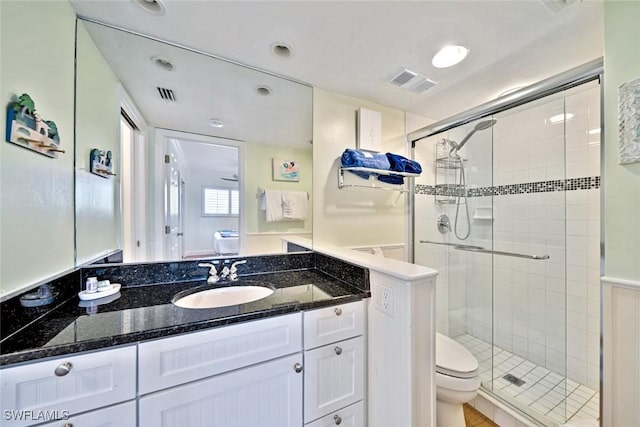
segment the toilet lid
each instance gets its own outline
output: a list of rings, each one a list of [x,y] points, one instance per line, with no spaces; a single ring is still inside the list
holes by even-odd
[[[458,378],[471,378],[477,376],[479,367],[477,359],[465,348],[459,343],[444,335],[436,333],[436,372]]]

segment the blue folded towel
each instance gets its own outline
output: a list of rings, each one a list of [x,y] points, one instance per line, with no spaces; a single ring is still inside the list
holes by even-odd
[[[408,159],[400,155],[395,154],[391,153],[386,153],[386,156],[390,164],[390,170],[399,172],[403,172],[420,174],[422,171],[421,165],[417,162],[413,160]]]
[[[363,167],[376,169],[389,170],[390,168],[390,164],[386,155],[382,153],[370,152],[360,150],[346,149],[342,155],[341,160],[343,167]],[[372,174],[365,172],[349,171],[363,178],[367,179]]]
[[[386,156],[390,164],[390,170],[392,171],[421,174],[422,170],[421,165],[417,162],[396,154],[390,153],[386,153]],[[404,178],[399,175],[379,175],[378,180],[386,183],[399,185],[404,184]]]

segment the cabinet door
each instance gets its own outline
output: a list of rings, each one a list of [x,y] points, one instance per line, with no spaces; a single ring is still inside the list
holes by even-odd
[[[96,410],[83,414],[71,417],[67,420],[54,422],[45,424],[38,427],[136,427],[137,421],[136,404],[134,400],[130,402],[102,409]]]
[[[356,336],[363,335],[364,331],[365,318],[364,301],[360,301],[304,312],[304,346],[305,350],[314,348],[334,342],[351,338]]]
[[[336,343],[305,352],[304,356],[305,360],[304,405],[305,422],[310,422],[318,418],[363,399],[364,381],[364,346],[362,337],[359,337]]]
[[[140,427],[300,427],[302,423],[302,382],[303,378],[301,372],[302,354],[293,355],[196,382],[151,394],[141,398],[139,403]]]
[[[136,346],[129,346],[115,349],[62,357],[4,369],[0,371],[3,418],[2,426],[25,426],[34,424],[32,417],[43,416],[48,417],[47,413],[67,413],[71,415],[136,398]],[[52,418],[40,419],[36,422],[47,421]]]
[[[187,334],[143,343],[139,345],[139,391],[141,395],[248,366],[253,364],[298,352],[302,349],[302,324],[300,312],[291,315],[280,316]]]
[[[341,427],[365,427],[364,414],[364,406],[363,401],[359,401],[359,402],[342,409],[333,412],[328,415],[304,426],[308,427],[334,427],[338,425]]]

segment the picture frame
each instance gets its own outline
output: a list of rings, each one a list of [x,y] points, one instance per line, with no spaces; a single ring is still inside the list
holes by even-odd
[[[291,159],[272,158],[272,181],[281,181],[300,182],[300,174],[299,167],[296,161]]]
[[[640,78],[629,81],[619,86],[618,91],[619,148],[619,164],[627,164],[640,162]]]

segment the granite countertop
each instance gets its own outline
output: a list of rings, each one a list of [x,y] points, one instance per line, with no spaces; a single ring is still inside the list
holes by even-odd
[[[175,306],[170,301],[176,293],[198,286],[218,287],[228,285],[224,283],[209,285],[204,281],[175,282],[146,286],[122,287],[120,297],[110,302],[99,305],[74,297],[44,315],[36,321],[2,341],[0,348],[0,366],[48,357],[96,349],[162,337],[315,308],[355,301],[370,296],[369,292],[357,288],[312,267],[306,270],[278,272],[243,276],[235,285],[252,284],[246,281],[263,282],[276,288],[273,294],[261,300],[235,306],[207,309],[188,309]]]

